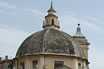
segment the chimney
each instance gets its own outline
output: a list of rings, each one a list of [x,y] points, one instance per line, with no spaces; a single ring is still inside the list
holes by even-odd
[[[0,57],[0,62],[2,59],[2,57]]]
[[[5,56],[5,59],[8,60],[8,56]]]

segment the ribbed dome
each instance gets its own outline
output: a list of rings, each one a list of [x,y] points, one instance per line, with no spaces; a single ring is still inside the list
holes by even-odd
[[[82,50],[80,49],[78,44],[74,40],[71,36],[61,31],[53,29],[46,29],[35,33],[31,35],[22,43],[17,52],[16,57],[18,57],[28,55],[40,55],[42,54],[49,55],[47,54],[52,55],[62,55],[73,56],[82,57],[80,58],[84,57]]]

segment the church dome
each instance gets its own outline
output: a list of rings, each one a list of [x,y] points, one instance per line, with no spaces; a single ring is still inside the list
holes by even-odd
[[[48,55],[62,55],[71,56],[82,57],[80,58],[84,57],[83,53],[79,46],[78,45],[73,39],[71,36],[61,31],[54,29],[44,29],[44,30],[37,32],[31,35],[25,40],[24,41],[21,45],[17,52],[16,57],[19,57],[28,55],[32,56],[30,55],[43,55],[41,54]]]
[[[83,58],[84,56],[83,52],[80,47],[78,42],[71,36],[66,33],[59,30],[60,26],[59,23],[58,18],[55,14],[56,11],[53,8],[53,6],[51,2],[51,6],[49,10],[48,9],[48,14],[49,15],[45,16],[45,20],[43,22],[43,26],[44,30],[42,30],[31,35],[25,40],[24,41],[19,48],[17,52],[16,57],[27,56],[27,55],[31,56],[36,55],[58,55],[69,56],[73,56]]]

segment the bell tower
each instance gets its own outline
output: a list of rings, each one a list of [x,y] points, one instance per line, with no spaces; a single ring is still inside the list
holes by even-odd
[[[80,45],[80,46],[82,49],[84,53],[86,59],[88,59],[88,52],[89,46],[90,44],[86,38],[82,33],[81,31],[80,24],[78,24],[77,30],[74,36],[72,37],[77,40]]]
[[[54,29],[58,30],[60,28],[58,18],[55,14],[56,12],[53,7],[53,2],[51,2],[51,4],[50,8],[47,12],[49,13],[47,14],[49,15],[45,16],[45,20],[43,22],[43,28],[46,29]]]

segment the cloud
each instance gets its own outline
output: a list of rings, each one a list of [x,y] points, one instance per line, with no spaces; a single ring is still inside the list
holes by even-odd
[[[84,29],[88,31],[91,31],[97,33],[103,33],[103,27],[102,27],[98,24],[96,22],[92,22],[84,20],[81,21],[81,22],[83,26]],[[97,31],[94,31],[95,30]]]
[[[73,32],[74,30],[77,31],[75,30],[77,25],[78,19],[72,16],[68,15],[62,15],[62,17],[61,15],[59,19],[60,21],[61,30],[64,30],[66,32],[75,33]]]
[[[17,8],[17,7],[9,3],[5,2],[0,2],[0,14],[13,15],[15,15],[18,9]]]
[[[0,7],[3,8],[14,9],[17,7],[6,2],[0,2]]]
[[[38,15],[44,15],[44,13],[36,9],[30,8],[24,8],[24,10],[26,10],[28,12]]]
[[[35,9],[31,8],[23,8],[23,11],[26,13],[22,13],[30,19],[34,20],[35,17],[36,20],[34,21],[41,19],[42,21],[43,17],[44,19],[45,13],[40,11],[40,10],[33,8]]]
[[[0,23],[0,56],[2,57],[6,55],[9,55],[9,57],[14,57],[18,48],[23,40],[27,37],[28,34],[29,36],[29,33],[19,30],[15,28],[4,25],[1,25]]]
[[[94,17],[89,17],[89,20],[94,21],[98,21],[100,20]]]
[[[92,47],[90,47],[89,56],[90,68],[93,69],[103,69],[104,68],[102,60],[104,59],[104,55],[101,54],[103,54],[103,50],[99,50],[95,48],[97,47],[94,47],[98,45],[92,45]],[[99,65],[99,63],[100,63],[100,64]]]
[[[42,20],[45,15],[44,13],[39,10],[34,8],[30,8],[24,7],[25,8],[17,6],[16,6],[11,3],[5,2],[0,2],[0,15],[1,13],[3,17],[7,17],[8,16],[12,17],[16,17],[24,19],[25,17],[25,19],[33,21],[34,20],[35,22],[37,22],[35,21],[40,19]],[[35,20],[34,19],[36,19],[36,20]]]
[[[3,13],[4,11],[5,10],[1,10],[0,8],[0,13]]]
[[[96,20],[96,21],[93,21],[93,22],[84,18],[82,19],[83,18],[77,18],[73,16],[67,15],[63,14],[65,15],[60,16],[60,21],[61,23],[60,24],[63,30],[67,30],[71,32],[73,32],[73,29],[74,31],[78,23],[78,20],[79,19],[81,19],[79,22],[81,25],[81,26],[84,30],[93,32],[98,33],[103,33],[103,27],[96,22],[97,21],[98,21],[98,19],[93,18],[89,18],[92,20]],[[94,31],[95,30],[97,31]]]

